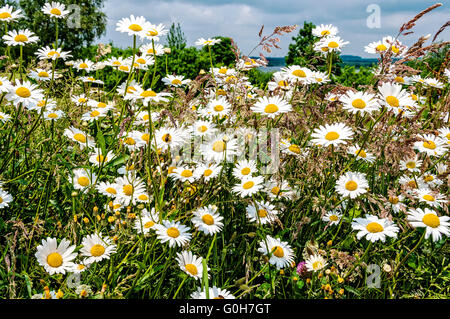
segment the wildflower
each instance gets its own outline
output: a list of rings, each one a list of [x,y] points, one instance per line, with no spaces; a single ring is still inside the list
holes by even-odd
[[[257,101],[250,109],[256,113],[259,113],[267,116],[270,118],[275,118],[278,114],[286,113],[292,110],[292,106],[288,103],[277,96],[273,97],[265,97],[265,96],[258,99]]]
[[[220,232],[223,226],[223,217],[217,213],[217,207],[216,207],[210,205],[206,207],[202,207],[194,211],[193,214],[194,216],[191,221],[198,230],[203,232],[208,235],[212,235]]]
[[[76,258],[77,254],[74,252],[76,245],[71,246],[69,241],[65,239],[62,239],[58,246],[57,239],[48,237],[46,240],[42,239],[42,244],[37,247],[37,251],[35,255],[39,264],[44,267],[47,272],[51,275],[58,273],[64,274],[72,269],[75,264],[71,261]]]
[[[98,262],[104,259],[109,259],[111,254],[116,251],[116,245],[112,244],[110,239],[107,237],[102,237],[102,233],[96,234],[88,235],[83,238],[82,244],[83,246],[80,251],[82,255],[86,257],[85,262],[86,264],[90,264],[94,262]]]
[[[28,44],[37,42],[40,39],[33,32],[27,29],[22,29],[18,31],[14,30],[10,31],[2,37],[2,38],[8,46],[24,46]]]
[[[426,232],[425,233],[425,239],[427,239],[431,236],[433,241],[438,241],[442,239],[442,235],[450,236],[450,221],[449,223],[450,217],[446,216],[437,216],[437,213],[433,210],[426,208],[424,209],[419,208],[415,209],[408,210],[407,220],[414,228],[420,227],[424,227]]]
[[[291,265],[294,259],[293,252],[291,248],[287,243],[280,240],[267,235],[265,239],[260,242],[259,245],[258,251],[267,256],[271,255],[270,256],[269,263],[276,266],[277,269],[281,269],[287,267]]]
[[[352,228],[358,231],[357,238],[360,239],[365,236],[367,240],[374,242],[380,240],[383,242],[385,241],[386,237],[391,237],[396,238],[398,233],[399,229],[394,223],[386,219],[381,219],[376,216],[368,214],[366,218],[355,218],[354,222],[352,222]]]
[[[189,242],[192,236],[189,232],[189,227],[183,225],[179,222],[166,220],[163,220],[161,225],[157,225],[156,229],[157,237],[162,243],[169,242],[169,247],[178,246],[182,246]]]
[[[351,139],[353,134],[352,130],[343,123],[330,124],[332,125],[326,124],[325,126],[321,126],[313,131],[311,135],[312,139],[312,143],[326,147],[330,145],[336,146],[340,144],[347,144],[346,140]]]
[[[358,197],[358,196],[367,192],[368,184],[366,179],[365,174],[356,172],[347,172],[339,178],[336,184],[335,188],[338,193],[344,197],[348,196],[352,199]]]
[[[48,15],[51,17],[59,19],[65,18],[70,12],[69,10],[65,10],[65,5],[61,3],[52,1],[51,3],[45,3],[43,8],[41,10],[43,13]]]
[[[198,280],[202,279],[203,273],[203,266],[202,262],[203,258],[202,257],[198,257],[191,252],[189,251],[182,251],[181,253],[177,253],[176,261],[177,261],[180,268],[190,276]]]
[[[310,272],[320,271],[321,270],[327,266],[327,262],[326,261],[322,256],[317,254],[312,254],[314,255],[311,255],[306,259],[305,264],[306,269]]]

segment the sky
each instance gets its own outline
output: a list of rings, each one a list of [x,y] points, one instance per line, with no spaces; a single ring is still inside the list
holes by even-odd
[[[263,53],[268,57],[281,57],[286,55],[293,36],[296,36],[305,21],[317,24],[332,24],[339,29],[339,36],[350,43],[343,48],[342,53],[364,57],[374,57],[364,51],[364,46],[387,35],[396,36],[401,25],[423,10],[438,2],[425,0],[385,0],[381,1],[368,0],[283,0],[279,1],[259,0],[233,0],[229,1],[223,0],[105,0],[103,11],[108,15],[107,32],[96,42],[101,43],[111,42],[117,47],[127,47],[132,45],[132,38],[126,34],[115,31],[117,22],[122,18],[132,15],[143,16],[153,24],[163,23],[169,30],[171,23],[179,23],[187,39],[187,46],[194,46],[197,39],[203,37],[225,36],[233,38],[243,54],[247,54],[259,41],[258,32],[264,24],[264,34],[270,34],[276,26],[295,25],[299,26],[294,32],[280,36],[279,46],[283,49],[274,49],[271,54]],[[450,16],[450,1],[444,0],[442,6],[432,11],[417,21],[413,29],[414,33],[406,36],[401,36],[398,40],[407,45],[412,45],[420,36],[431,34],[431,39]],[[436,40],[450,41],[450,28],[448,28]],[[163,44],[167,43],[165,37],[159,41]],[[260,50],[255,50],[252,55],[257,55]]]

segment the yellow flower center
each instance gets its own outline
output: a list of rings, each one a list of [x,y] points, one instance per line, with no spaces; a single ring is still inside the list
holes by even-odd
[[[108,187],[105,191],[111,194],[117,194],[117,193],[116,189],[112,187]]]
[[[356,154],[354,155],[359,154],[357,155],[363,158],[366,158],[367,156],[366,152],[364,150],[360,149],[356,151],[355,153]]]
[[[187,272],[188,272],[192,275],[194,276],[198,274],[198,270],[197,267],[193,264],[186,264],[185,267]]]
[[[426,225],[433,228],[438,228],[436,227],[440,226],[440,220],[438,216],[434,214],[432,214],[428,213],[430,214],[425,214],[422,219],[422,222]]]
[[[14,40],[17,42],[24,42],[28,41],[28,39],[26,35],[22,34],[19,34],[15,36]]]
[[[382,232],[385,229],[379,223],[375,222],[370,222],[366,227],[366,228],[369,232],[374,233]]]
[[[75,133],[77,134],[74,134],[73,138],[78,141],[82,143],[86,143],[86,136],[80,133]]]
[[[429,140],[430,141],[426,141],[423,143],[423,147],[425,147],[425,148],[434,150],[436,148],[436,144],[433,141]]]
[[[79,185],[83,186],[84,187],[88,186],[90,183],[90,181],[88,177],[82,176],[80,177],[79,177],[77,181]]]
[[[107,161],[107,157],[100,154],[96,157],[97,162],[99,162],[99,163]]]
[[[146,194],[142,194],[138,196],[138,199],[143,201],[147,201],[148,200],[148,196]]]
[[[409,187],[413,188],[417,188],[418,187],[417,183],[413,180],[412,180],[407,183]]]
[[[142,58],[139,58],[135,61],[140,64],[145,64],[146,62],[146,60]]]
[[[96,245],[93,245],[90,251],[92,256],[97,257],[103,255],[105,251],[105,249],[102,245],[98,244],[94,244]]]
[[[271,189],[271,193],[274,195],[279,195],[281,190],[278,186],[276,186]]]
[[[101,114],[100,113],[100,112],[96,110],[95,110],[91,112],[90,115],[91,117],[95,117]]]
[[[366,104],[364,100],[360,99],[354,99],[356,100],[352,101],[352,106],[355,108],[360,109],[364,109],[366,106]]]
[[[202,216],[202,220],[205,224],[209,225],[213,225],[214,223],[214,219],[210,214],[206,214]]]
[[[206,126],[202,125],[203,126],[199,126],[197,129],[198,132],[205,133],[203,132],[207,131],[208,128]]]
[[[403,77],[398,76],[393,80],[396,82],[400,83],[404,83],[405,82]]]
[[[120,65],[118,69],[122,71],[128,71],[129,69],[129,67],[125,65]]]
[[[399,198],[395,196],[391,197],[391,195],[388,199],[388,200],[391,204],[395,204],[394,205],[399,203]]]
[[[0,19],[3,19],[12,18],[11,14],[8,12],[1,12],[0,15]]]
[[[152,29],[146,33],[148,34],[146,35],[153,36],[157,36],[159,34],[157,30],[156,29]]]
[[[174,227],[170,227],[169,229],[168,227],[166,234],[167,232],[167,235],[173,238],[177,238],[180,234],[179,230],[178,229]]]
[[[399,48],[393,45],[391,48],[391,51],[396,54],[398,54],[400,50],[399,49]]]
[[[212,146],[213,151],[217,152],[220,153],[218,152],[223,152],[225,150],[226,146],[225,142],[221,141],[217,141],[213,143],[213,148]]]
[[[410,169],[414,169],[416,167],[416,163],[413,161],[408,162],[406,163],[406,167]]]
[[[63,262],[63,258],[62,257],[59,253],[55,252],[50,254],[47,257],[47,261],[48,265],[54,268],[60,267],[61,266]]]
[[[181,80],[177,79],[173,79],[171,83],[175,85],[181,85],[182,84]]]
[[[167,143],[170,142],[171,142],[172,138],[170,134],[166,133],[168,134],[164,134],[162,137],[162,140]]]
[[[61,15],[61,11],[57,8],[52,8],[50,11],[50,13],[54,15],[59,15],[57,16]]]
[[[249,189],[253,187],[254,186],[254,182],[252,181],[248,181],[244,183],[242,187],[245,189]]]
[[[339,47],[339,44],[337,42],[333,41],[332,41],[328,43],[328,47],[331,48],[335,48]]]
[[[283,247],[277,246],[275,246],[272,251],[274,256],[279,257],[277,258],[282,258],[284,256],[284,252],[282,248]]]
[[[332,215],[328,218],[332,221],[338,221],[338,216],[334,215]]]
[[[46,71],[42,71],[38,73],[38,76],[41,77],[49,77],[49,75]]]
[[[434,177],[431,175],[426,175],[424,178],[424,179],[426,182],[430,182],[434,180]]]
[[[299,146],[295,144],[291,144],[288,149],[292,152],[298,154],[302,151],[301,150]]]
[[[158,95],[153,91],[151,90],[146,90],[144,91],[139,95],[145,98],[148,97],[154,97]]]
[[[87,100],[84,98],[79,98],[78,101],[80,103],[85,103]]]
[[[137,24],[131,24],[128,28],[133,31],[138,32],[143,30],[141,26]]]
[[[150,135],[146,133],[144,133],[141,138],[143,139],[141,140],[143,140],[147,143],[149,143]]]
[[[155,223],[153,221],[149,221],[144,224],[144,228],[148,229],[149,228],[153,227]]]
[[[242,175],[247,175],[251,172],[250,168],[246,167],[242,169],[241,172]]]
[[[320,261],[315,261],[312,265],[313,269],[316,270],[323,268],[323,263]]]
[[[300,77],[306,77],[306,73],[302,70],[296,69],[298,70],[295,70],[291,73],[295,76]]]
[[[148,55],[149,54],[153,54],[154,52],[155,51],[151,48],[147,50]]]
[[[20,87],[15,91],[18,96],[23,98],[27,98],[31,96],[31,93],[29,89],[24,87]]]
[[[58,114],[54,113],[49,113],[47,116],[50,118],[54,119],[58,118]]]
[[[325,135],[325,139],[329,141],[332,141],[338,139],[340,135],[336,132],[332,131],[333,132],[329,132]]]
[[[268,214],[267,210],[263,209],[259,209],[258,212],[258,216],[261,218],[265,218]]]
[[[130,184],[128,184],[123,186],[123,193],[128,196],[131,196],[133,193],[134,189],[132,185]]]
[[[83,62],[83,63],[80,64],[79,67],[80,68],[84,69],[89,67],[88,66],[87,64]]]
[[[345,188],[349,191],[354,191],[358,188],[358,184],[354,181],[349,181],[345,184]]]
[[[214,109],[216,112],[220,112],[224,110],[224,107],[221,105],[216,105],[215,104]]]
[[[136,141],[132,138],[131,137],[127,137],[125,140],[125,143],[129,145],[135,145],[136,143]]]
[[[273,104],[268,104],[265,108],[265,110],[264,108],[265,113],[274,113],[278,111],[279,109],[277,105]]]
[[[286,80],[282,80],[278,82],[278,86],[282,87],[286,87],[288,86],[288,82]]]
[[[100,102],[97,104],[98,109],[99,108],[104,108],[108,105],[106,103]]]
[[[323,30],[321,33],[322,36],[325,36],[330,34],[330,31],[328,30]]]
[[[388,96],[387,98],[386,96],[386,101],[390,106],[395,107],[399,107],[399,101],[396,97],[392,96]]]
[[[427,194],[423,196],[423,199],[427,200],[425,201],[430,201],[434,202],[435,201],[435,197],[431,195]]]
[[[193,176],[193,174],[191,170],[186,169],[182,171],[180,175],[186,178],[188,178],[192,176]]]
[[[205,170],[203,175],[207,177],[209,176],[214,172],[210,169],[207,169]]]
[[[381,52],[386,50],[388,48],[383,44],[379,44],[376,48],[376,50]]]

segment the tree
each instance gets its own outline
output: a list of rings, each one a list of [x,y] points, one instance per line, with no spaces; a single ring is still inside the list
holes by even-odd
[[[92,44],[94,40],[104,34],[106,29],[106,14],[100,10],[103,6],[104,0],[58,0],[58,2],[65,4],[67,9],[71,11],[68,17],[64,19],[51,19],[40,10],[48,0],[20,0],[19,3],[25,17],[19,20],[18,24],[20,28],[27,28],[35,33],[40,39],[38,45],[43,46],[50,45],[55,42],[56,34],[56,22],[58,25],[58,46],[62,47],[66,50],[74,51],[88,45]]]
[[[314,50],[314,45],[319,39],[312,34],[312,30],[316,27],[313,23],[305,21],[302,29],[300,29],[298,35],[292,38],[294,42],[289,45],[289,50],[287,56],[285,57],[286,65],[299,65],[322,71],[327,71],[326,57]],[[341,59],[338,53],[333,53],[333,67],[332,74],[340,74],[340,67]]]
[[[213,61],[215,65],[220,65],[229,66],[236,62],[236,57],[232,50],[231,40],[232,39],[228,37],[216,36],[215,39],[220,39],[221,41],[211,47]],[[205,46],[202,51],[207,52],[208,50]]]
[[[180,50],[186,47],[186,38],[184,34],[181,29],[180,24],[175,25],[175,23],[172,23],[169,32],[167,36],[167,44],[171,49],[172,50]]]

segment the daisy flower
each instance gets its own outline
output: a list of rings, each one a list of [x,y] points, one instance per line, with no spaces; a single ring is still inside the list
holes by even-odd
[[[258,251],[267,256],[271,255],[270,256],[269,263],[276,266],[277,269],[281,269],[286,267],[290,267],[294,261],[294,256],[293,251],[289,245],[285,242],[281,241],[280,239],[271,237],[272,236],[267,235],[265,240],[260,241]]]
[[[256,103],[252,106],[250,108],[253,112],[262,114],[267,116],[271,118],[275,118],[278,114],[286,113],[292,110],[292,106],[281,98],[277,96],[271,97],[267,97],[265,96],[258,99]]]
[[[180,166],[173,170],[173,172],[170,177],[172,177],[179,181],[184,182],[188,181],[189,183],[193,183],[196,181],[197,177],[194,173],[194,169],[192,169],[187,166]]]
[[[70,12],[69,10],[65,10],[66,8],[64,4],[57,2],[53,2],[49,3],[45,3],[43,8],[41,10],[43,13],[49,15],[50,17],[59,18],[57,19],[65,18]]]
[[[280,181],[282,182],[278,181],[269,180],[264,186],[265,191],[269,196],[270,198],[275,199],[287,198],[291,197],[295,194],[294,193],[288,182],[286,180]]]
[[[106,116],[108,111],[102,108],[95,108],[83,114],[82,115],[81,120],[84,121],[91,122],[99,119]]]
[[[137,131],[132,131],[127,134],[126,135],[121,137],[121,143],[130,151],[135,151],[140,149],[141,148],[146,146],[147,144],[142,138],[141,132]]]
[[[68,127],[70,128],[65,129],[64,134],[65,136],[74,141],[78,143],[81,149],[84,149],[86,146],[91,148],[95,148],[95,142],[93,138],[86,133],[72,126]]]
[[[115,156],[115,155],[112,151],[108,151],[106,155],[105,156],[100,148],[94,148],[92,152],[90,153],[89,158],[89,162],[90,162],[95,165],[99,166],[104,165],[112,160]]]
[[[208,121],[198,120],[191,126],[191,131],[194,136],[207,137],[217,132],[217,130],[214,124]]]
[[[181,87],[181,86],[189,84],[191,80],[189,79],[184,79],[184,76],[180,75],[181,76],[167,75],[162,80],[164,84],[168,86]]]
[[[117,177],[114,182],[119,186],[119,191],[116,198],[119,202],[126,206],[131,204],[135,204],[136,199],[138,194],[142,194],[146,189],[145,184],[141,178],[137,177],[132,178],[124,177]]]
[[[358,197],[358,196],[367,192],[368,184],[366,179],[365,174],[357,172],[347,172],[338,179],[336,183],[335,189],[341,196],[345,197],[349,196],[351,199]]]
[[[380,102],[391,110],[398,114],[405,106],[414,104],[411,98],[409,93],[405,90],[403,90],[402,85],[396,84],[392,84],[387,82],[378,87],[380,98]]]
[[[21,9],[16,10],[15,11],[13,7],[7,4],[6,5],[0,8],[0,21],[3,22],[12,22],[24,17]]]
[[[25,107],[27,107],[31,105],[36,104],[43,99],[44,95],[43,94],[43,90],[39,89],[38,90],[38,86],[28,81],[23,81],[22,84],[17,78],[14,85],[11,88],[10,92],[6,95],[6,99],[16,105],[20,103]]]
[[[98,262],[104,259],[110,259],[110,255],[116,251],[116,245],[112,244],[111,238],[106,237],[102,237],[101,233],[95,234],[85,236],[82,241],[83,246],[80,251],[83,256],[88,257],[83,261],[87,264],[90,264],[94,262]]]
[[[18,46],[16,45],[24,46],[27,44],[34,43],[38,41],[40,39],[34,33],[27,29],[22,29],[18,31],[14,30],[10,31],[2,37],[2,38],[8,46]]]
[[[164,46],[158,43],[155,43],[154,45],[151,43],[150,43],[140,47],[139,49],[142,54],[149,55],[159,56],[164,55],[165,51],[164,50]]]
[[[310,69],[303,67],[298,66],[300,65],[293,65],[291,66],[282,68],[281,71],[286,74],[289,79],[295,83],[296,82],[304,84],[308,84],[310,82],[311,74],[312,71]]]
[[[232,187],[233,192],[237,193],[238,194],[242,197],[246,197],[255,194],[263,188],[264,177],[260,176],[252,177],[253,176],[249,176],[247,177],[242,179],[240,183],[239,183]]]
[[[327,212],[322,218],[323,221],[327,222],[331,225],[338,225],[342,217],[342,214],[334,210],[334,211]]]
[[[192,235],[188,232],[190,228],[181,224],[180,222],[175,221],[163,220],[161,224],[156,226],[157,237],[162,243],[169,242],[169,247],[178,246],[182,246],[186,244],[190,241]]]
[[[418,202],[423,202],[429,205],[434,208],[438,208],[447,203],[447,200],[445,200],[445,196],[436,192],[430,191],[432,190],[425,188],[421,188],[423,189],[418,189],[415,191],[416,195],[416,198],[420,201]]]
[[[230,111],[232,107],[230,103],[227,101],[225,97],[219,97],[219,98],[211,100],[206,107],[209,113],[213,116],[219,116],[221,117],[227,115]]]
[[[272,80],[268,82],[268,89],[271,91],[278,89],[285,91],[291,89],[292,86],[290,82],[290,79],[286,73],[278,71],[273,74],[273,76]]]
[[[414,157],[408,158],[405,159],[400,161],[400,170],[407,170],[410,172],[420,172],[420,168],[422,164],[422,161],[418,159],[418,157],[416,154]]]
[[[312,272],[319,271],[323,269],[327,266],[327,262],[326,261],[322,256],[317,254],[312,254],[314,255],[310,255],[305,261],[305,266],[307,270],[307,271]]]
[[[450,146],[450,128],[448,127],[443,127],[439,129],[438,128],[439,136],[440,138]]]
[[[292,143],[288,140],[284,140],[284,138],[280,143],[281,152],[288,155],[301,156],[305,154],[305,152],[298,144]]]
[[[235,167],[233,169],[233,174],[236,178],[241,179],[251,176],[257,172],[256,162],[253,160],[245,160],[245,159],[237,162]]]
[[[392,209],[395,213],[399,213],[400,211],[404,211],[406,207],[406,205],[401,202],[406,198],[402,195],[397,195],[399,196],[393,195],[388,197],[388,202],[387,206]]]
[[[347,151],[349,153],[347,154],[355,155],[357,159],[361,159],[370,163],[372,163],[375,161],[376,157],[371,153],[367,152],[364,150],[360,148],[358,144],[356,144],[354,145],[349,147]]]
[[[414,143],[414,149],[418,150],[419,152],[427,154],[429,156],[435,156],[437,157],[442,155],[447,152],[446,146],[447,146],[446,142],[445,142],[440,138],[439,137],[432,134],[422,134],[417,137],[421,140]]]
[[[145,234],[149,233],[150,229],[156,229],[157,225],[159,221],[159,216],[155,211],[153,207],[151,213],[147,211],[147,209],[143,208],[142,212],[140,217],[136,218],[135,222],[134,227],[138,234],[142,233]]]
[[[228,291],[224,289],[219,288],[215,286],[211,287],[209,287],[209,299],[235,299],[235,296],[233,295]],[[197,288],[197,291],[195,291],[189,296],[193,299],[207,299],[206,292],[202,291],[201,287]]]
[[[378,110],[380,106],[376,97],[375,94],[368,93],[364,92],[354,92],[349,90],[345,94],[338,99],[343,103],[343,108],[353,114],[358,113],[363,114],[367,113],[371,113]]]
[[[444,87],[444,83],[441,82],[435,78],[426,78],[425,81],[425,83],[428,87],[435,88],[443,89]]]
[[[355,218],[352,224],[352,228],[357,231],[358,231],[357,236],[358,240],[365,236],[367,240],[374,242],[380,240],[383,242],[385,242],[386,237],[391,237],[396,238],[398,233],[399,229],[395,224],[387,219],[381,219],[376,216],[368,214],[366,218]]]
[[[203,157],[208,161],[212,161],[217,163],[223,161],[231,161],[237,153],[237,143],[236,139],[230,137],[224,134],[219,134],[221,135],[213,136],[207,141],[201,145],[201,152]]]
[[[45,120],[57,120],[63,117],[65,114],[63,111],[59,110],[49,110],[45,112],[44,112],[43,116]]]
[[[86,105],[87,105],[88,99],[86,95],[84,94],[80,94],[82,95],[77,95],[72,97],[71,99],[77,106]]]
[[[343,123],[336,123],[331,125],[327,124],[315,129],[311,135],[314,138],[311,140],[314,144],[326,147],[330,145],[338,146],[340,144],[347,144],[346,140],[350,140],[353,134],[351,129]]]
[[[46,47],[38,49],[38,51],[34,53],[41,60],[55,60],[60,59],[65,60],[70,57],[72,57],[72,56],[69,51],[64,51],[63,52],[61,48],[58,48],[54,49],[47,46]]]
[[[191,252],[189,251],[182,251],[181,253],[177,253],[176,261],[177,261],[180,268],[190,276],[198,280],[201,280],[203,275],[203,265],[202,263],[203,259],[202,257],[198,257]]]
[[[215,39],[209,38],[207,39],[203,38],[199,38],[195,43],[195,45],[202,46],[211,46],[213,45],[221,42],[221,39]]]
[[[166,102],[169,100],[166,98],[171,96],[171,93],[162,92],[158,93],[157,93],[150,89],[146,90],[139,87],[136,87],[136,91],[132,92],[132,98],[136,101],[142,101],[142,102],[144,106],[148,106],[149,101],[150,102]]]
[[[201,164],[197,166],[194,172],[194,175],[198,177],[196,178],[199,179],[203,177],[204,181],[207,182],[212,179],[213,179],[218,176],[221,170],[221,166],[219,164],[211,163],[204,163],[206,164]]]
[[[344,46],[348,44],[350,42],[348,41],[344,41],[338,36],[332,36],[328,37],[325,37],[320,40],[317,45],[321,47],[322,51],[331,52],[340,52]],[[328,48],[324,51],[323,48]]]
[[[120,187],[116,183],[104,182],[99,182],[101,183],[97,183],[95,187],[100,194],[113,198],[115,198],[119,192],[120,191]]]
[[[273,223],[277,219],[278,212],[273,205],[268,202],[257,202],[256,205],[252,204],[246,207],[246,215],[250,222],[253,222],[261,224]]]
[[[159,41],[159,37],[165,35],[170,31],[164,28],[166,27],[161,23],[157,25],[151,24],[146,27],[145,31],[141,36],[143,39],[152,40],[156,42]]]
[[[84,189],[92,185],[93,181],[97,180],[96,179],[96,175],[92,172],[88,170],[81,168],[79,169],[74,169],[73,172],[72,183],[75,189],[83,190]]]
[[[3,124],[4,123],[10,120],[11,118],[11,116],[5,113],[1,112],[0,113],[0,120]]]
[[[203,232],[207,235],[212,235],[218,233],[222,230],[223,224],[223,217],[217,213],[217,207],[210,205],[209,206],[200,208],[194,211],[193,214],[194,216],[191,221],[198,230]]]
[[[47,81],[51,80],[51,73],[43,69],[35,69],[37,70],[33,70],[27,75],[31,78],[38,81],[40,80],[43,81]],[[56,75],[57,78],[57,74],[53,74]]]
[[[312,34],[315,36],[320,38],[325,37],[332,37],[336,36],[338,32],[338,28],[330,24],[324,25],[326,24],[321,24],[320,26],[316,26],[316,27],[312,29]]]
[[[83,59],[85,60],[79,60],[74,63],[73,67],[79,71],[81,71],[83,70],[87,72],[88,73],[94,70],[95,69],[95,65],[94,62],[93,62],[88,59]]]
[[[8,207],[11,202],[13,201],[13,197],[7,192],[0,188],[0,209],[5,208],[3,207]]]
[[[168,127],[163,127],[155,131],[155,133],[156,147],[164,151],[170,147],[172,150],[182,146],[186,141],[186,135],[184,131],[180,129],[176,128]],[[153,144],[155,142],[152,140]]]
[[[436,212],[430,209],[426,208],[423,210],[419,208],[415,209],[408,210],[407,221],[415,228],[421,227],[425,227],[425,239],[427,239],[431,236],[433,241],[438,241],[442,239],[442,235],[450,236],[450,221],[449,223],[450,217],[444,216],[439,217]]]
[[[311,73],[310,79],[310,83],[323,84],[331,81],[329,77],[325,72],[313,71]]]
[[[8,93],[12,88],[11,82],[6,78],[8,77],[0,76],[0,93]]]
[[[39,264],[44,267],[47,272],[51,275],[60,273],[63,274],[72,270],[74,265],[72,261],[78,256],[74,251],[76,247],[75,245],[70,246],[70,242],[66,239],[62,239],[58,246],[57,239],[48,237],[46,240],[42,239],[42,244],[37,247],[37,251],[35,255]]]
[[[126,33],[130,36],[138,36],[142,38],[145,37],[145,32],[149,29],[151,25],[150,22],[146,21],[145,17],[141,16],[136,17],[132,15],[128,18],[123,18],[119,21],[117,22],[116,27],[116,31],[118,31],[122,33]]]

